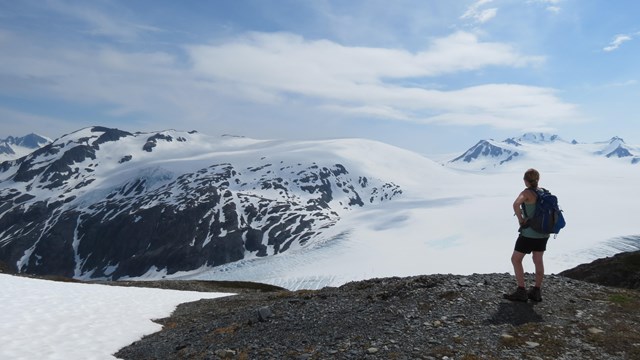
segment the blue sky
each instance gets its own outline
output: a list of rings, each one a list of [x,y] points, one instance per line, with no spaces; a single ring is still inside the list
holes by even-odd
[[[0,0],[0,138],[35,132],[54,138],[86,126],[101,125],[132,131],[152,131],[166,129],[195,130],[212,135],[228,133],[258,138],[306,139],[356,137],[375,139],[427,154],[462,151],[481,139],[502,139],[530,131],[553,132],[568,140],[597,141],[619,135],[632,144],[640,144],[640,68],[637,62],[640,57],[640,2],[629,0],[414,0],[334,0],[242,0],[216,1],[124,0],[120,1]]]

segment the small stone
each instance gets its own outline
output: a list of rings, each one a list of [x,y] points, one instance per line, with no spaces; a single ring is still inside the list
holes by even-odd
[[[215,351],[215,355],[216,355],[221,358],[225,359],[226,358],[231,358],[235,356],[236,355],[236,351],[228,349],[220,349]]]
[[[471,280],[470,282],[467,278],[463,278],[458,280],[458,285],[465,287],[470,286],[471,284]]]
[[[272,314],[272,313],[269,307],[265,306],[264,307],[260,307],[257,311],[258,320],[261,321],[267,321],[270,316],[271,318]]]
[[[598,328],[593,327],[588,329],[588,332],[592,334],[599,334],[604,332],[605,331]]]
[[[440,325],[442,324],[441,321],[437,320],[435,321],[434,321],[432,325],[436,327],[442,326]]]
[[[536,342],[526,341],[528,342],[525,342],[528,347],[530,348],[534,348],[539,346],[540,344]]]
[[[379,350],[379,349],[375,347],[371,347],[367,349],[367,353],[370,354],[374,354],[378,352]]]
[[[504,333],[500,335],[503,340],[510,340],[514,339],[514,337],[508,334]]]

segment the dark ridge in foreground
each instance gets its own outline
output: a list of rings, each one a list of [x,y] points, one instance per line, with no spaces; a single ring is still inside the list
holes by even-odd
[[[349,283],[337,288],[326,288],[316,291],[295,291],[245,292],[238,295],[183,304],[168,318],[156,320],[164,326],[162,331],[148,336],[117,352],[114,356],[125,359],[477,359],[640,359],[640,293],[636,290],[608,287],[554,275],[545,277],[542,302],[513,303],[502,299],[502,293],[513,291],[514,279],[510,274],[475,274],[470,276],[438,275],[376,279]]]
[[[583,264],[571,269],[563,271],[560,275],[566,276],[571,278],[608,286],[612,286],[633,289],[640,289],[640,251],[620,253],[613,256],[595,260],[588,264]]]

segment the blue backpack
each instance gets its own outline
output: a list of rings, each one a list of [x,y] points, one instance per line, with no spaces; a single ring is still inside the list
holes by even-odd
[[[547,234],[557,234],[566,224],[562,211],[559,207],[557,197],[544,188],[540,188],[536,190],[529,188],[529,190],[534,191],[537,196],[535,214],[528,220],[527,225],[537,232]],[[529,218],[523,203],[523,212],[525,217]]]

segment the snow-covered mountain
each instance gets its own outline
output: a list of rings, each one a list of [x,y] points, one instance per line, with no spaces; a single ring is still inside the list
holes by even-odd
[[[0,162],[2,161],[16,159],[24,156],[32,152],[37,149],[49,144],[52,140],[48,138],[32,133],[22,137],[16,137],[10,136],[5,139],[0,139]]]
[[[487,166],[496,166],[501,165],[512,160],[521,155],[517,148],[522,145],[519,143],[514,141],[506,140],[501,143],[499,143],[493,140],[482,140],[461,155],[450,161],[452,163],[462,162],[477,165],[481,163],[483,168]]]
[[[607,141],[592,143],[580,143],[575,140],[568,142],[564,140],[557,135],[541,133],[526,133],[519,137],[509,138],[499,142],[494,140],[482,140],[461,155],[447,162],[447,165],[455,168],[471,170],[489,170],[517,163],[524,163],[549,158],[550,153],[556,160],[566,158],[594,156],[617,159],[621,158],[632,165],[640,162],[640,146],[628,146],[622,138],[614,137]]]
[[[631,162],[635,164],[640,160],[640,148],[627,145],[622,138],[618,137],[613,137],[608,141],[599,143],[597,144],[602,144],[602,149],[596,151],[596,154],[604,156],[608,158],[631,158]]]
[[[398,185],[363,167],[359,160],[348,157],[349,151],[360,148],[370,156],[381,159],[392,153],[402,151],[379,143],[361,140],[344,140],[312,142],[261,141],[239,137],[210,137],[193,132],[164,131],[156,133],[134,133],[101,127],[91,127],[66,135],[24,157],[0,163],[0,260],[22,272],[71,276],[106,278],[134,277],[158,270],[171,274],[176,272],[216,266],[247,258],[275,255],[312,242],[338,221],[344,212],[393,199],[403,192]]]
[[[620,251],[640,248],[640,243],[623,240],[639,238],[634,203],[627,200],[636,190],[640,175],[629,157],[607,157],[612,142],[585,144],[549,136],[522,136],[488,144],[503,149],[500,158],[479,151],[475,160],[441,164],[412,152],[373,141],[354,139],[315,141],[258,140],[232,136],[212,137],[195,132],[165,131],[140,134],[95,126],[68,134],[20,159],[0,163],[0,260],[12,269],[39,274],[60,274],[79,278],[194,279],[241,280],[262,282],[294,289],[341,285],[348,281],[378,277],[441,273],[463,274],[511,271],[510,257],[517,228],[511,204],[523,187],[522,173],[531,166],[541,171],[541,184],[558,196],[568,224],[559,236],[548,244],[547,272],[558,272]],[[637,147],[625,145],[631,154],[638,154]]]

